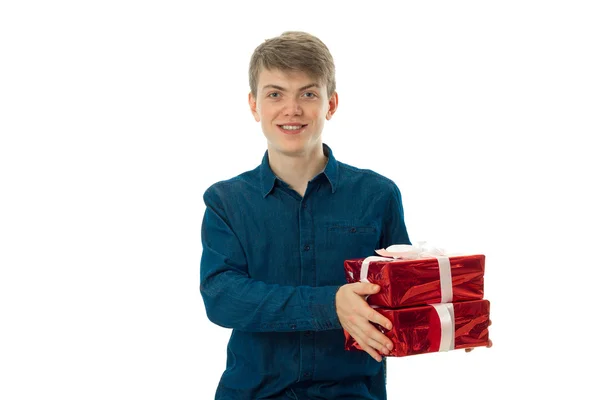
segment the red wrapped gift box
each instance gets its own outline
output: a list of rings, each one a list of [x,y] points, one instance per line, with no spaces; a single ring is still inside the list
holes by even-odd
[[[413,307],[392,310],[383,308],[376,308],[377,311],[392,322],[393,328],[386,332],[382,327],[377,326],[394,344],[394,348],[389,355],[397,357],[448,350],[487,346],[488,342],[489,310],[490,304],[488,300],[478,300],[458,303],[451,303]],[[434,306],[440,306],[453,308],[453,324],[454,336],[451,331],[452,325],[443,320]],[[346,339],[345,350],[362,350],[360,346],[345,330],[344,332]],[[454,341],[453,346],[448,347],[443,344],[449,344],[449,338]],[[444,338],[442,328],[443,323],[445,331]]]
[[[389,308],[395,308],[444,302],[457,302],[483,299],[485,256],[481,255],[449,256],[450,265],[452,296],[443,302],[440,280],[440,265],[437,258],[428,258],[412,260],[391,259],[372,261],[368,262],[368,272],[365,278],[370,282],[380,286],[380,291],[376,294],[370,295],[367,300],[369,304]],[[344,263],[347,282],[351,283],[360,281],[364,258],[347,260]]]

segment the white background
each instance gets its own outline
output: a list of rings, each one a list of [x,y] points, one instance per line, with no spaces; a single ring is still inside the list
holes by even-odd
[[[389,398],[573,398],[598,398],[597,380],[598,284],[598,147],[595,140],[600,132],[600,15],[596,1],[560,1],[284,2],[280,1],[222,2],[208,6],[198,1],[119,1],[4,1],[0,7],[0,389],[1,399],[211,399],[225,364],[225,346],[230,332],[208,322],[199,292],[200,226],[204,208],[202,195],[209,185],[257,166],[267,146],[247,107],[249,57],[262,41],[288,30],[305,30],[318,36],[329,46],[337,66],[339,111],[325,127],[324,138],[340,161],[374,170],[393,179],[402,191],[408,229],[413,240],[424,240],[454,250],[486,253],[486,298],[492,302],[492,348],[389,359]]]

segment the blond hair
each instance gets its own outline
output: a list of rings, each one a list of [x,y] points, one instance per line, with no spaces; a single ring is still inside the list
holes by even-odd
[[[249,77],[251,93],[256,99],[257,93],[258,76],[262,70],[300,71],[305,73],[313,79],[317,79],[319,84],[324,84],[327,89],[327,94],[329,98],[336,90],[334,59],[325,44],[318,38],[308,33],[296,31],[287,31],[276,37],[266,40],[256,48],[251,58],[249,69]]]

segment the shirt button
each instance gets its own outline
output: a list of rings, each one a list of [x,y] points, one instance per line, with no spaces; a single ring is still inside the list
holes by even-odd
[[[311,336],[312,332],[310,331],[305,331],[304,334],[304,336]]]
[[[301,206],[305,209],[307,208],[307,204],[305,203]]]
[[[293,330],[295,330],[297,326],[294,324],[293,324],[289,327]]]
[[[310,246],[309,245],[305,245],[304,248],[305,251],[309,251],[310,250]]]
[[[310,376],[309,372],[304,372],[303,375],[303,377],[308,378]]]
[[[354,227],[353,226],[350,230],[351,233],[355,233],[356,232],[356,228]]]

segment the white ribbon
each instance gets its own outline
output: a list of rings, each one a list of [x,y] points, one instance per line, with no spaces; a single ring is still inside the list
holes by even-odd
[[[455,345],[455,321],[453,303],[441,303],[437,304],[432,304],[438,315],[440,320],[441,330],[441,335],[439,351],[442,352],[453,350]]]
[[[436,258],[439,266],[441,294],[441,303],[447,303],[452,302],[453,296],[451,266],[449,258],[445,253],[444,250],[426,245],[426,242],[419,242],[419,245],[392,245],[385,249],[375,250],[381,256],[371,256],[364,259],[361,266],[360,277],[360,282],[369,282],[367,278],[369,269],[370,262],[375,261],[383,261],[410,260],[430,258]]]
[[[451,270],[451,266],[450,262],[449,257],[445,256],[434,256],[438,261],[440,277],[441,297],[441,303],[448,303],[452,302],[453,298],[452,277]]]
[[[375,261],[390,261],[390,258],[388,257],[371,256],[366,258],[365,258],[362,263],[360,274],[360,281],[369,283],[369,280],[367,279],[369,268],[369,266],[370,262]]]

